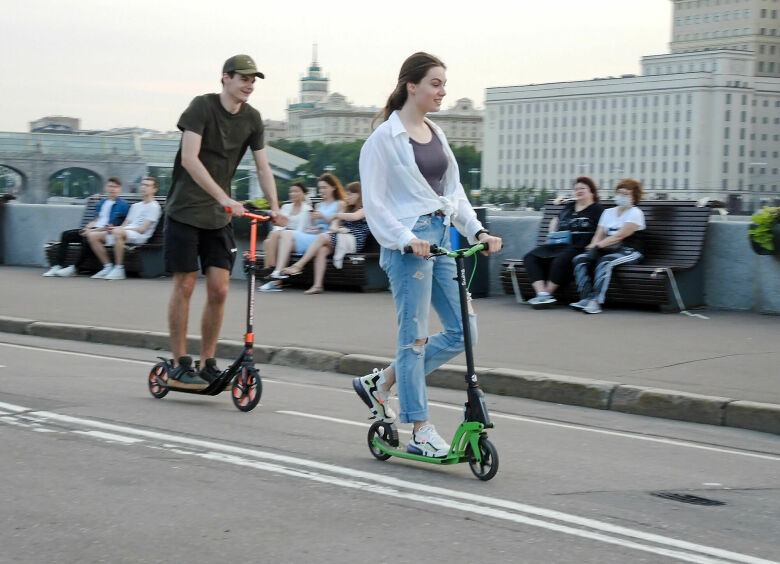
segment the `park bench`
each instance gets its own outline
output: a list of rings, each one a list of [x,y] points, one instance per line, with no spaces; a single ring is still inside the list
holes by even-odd
[[[342,269],[336,269],[332,262],[332,256],[328,259],[324,282],[325,288],[357,288],[363,291],[379,291],[387,289],[389,284],[386,274],[379,265],[379,256],[380,248],[373,236],[369,233],[363,251],[345,255]],[[285,280],[285,284],[297,287],[310,287],[313,283],[313,261],[309,261],[300,275],[293,276]],[[256,255],[258,269],[265,266],[264,261],[265,255],[262,250],[257,250]],[[301,256],[293,254],[290,259],[290,265]],[[244,259],[245,268],[248,261],[248,252]]]
[[[142,277],[154,277],[166,274],[163,256],[163,244],[165,197],[155,197],[162,209],[162,215],[151,238],[145,243],[141,245],[127,244],[125,250],[125,258],[124,262],[125,270],[128,274],[136,274]],[[80,227],[83,227],[94,218],[96,208],[100,198],[89,197],[82,216]],[[56,259],[60,245],[60,241],[52,241],[45,245],[45,252],[50,266]],[[66,258],[67,264],[74,264],[77,259],[80,247],[79,243],[69,243]],[[88,272],[98,272],[102,267],[93,255],[80,266],[82,270]],[[131,205],[144,199],[140,194],[123,194],[119,196]],[[113,247],[107,246],[109,257],[113,260]]]
[[[682,310],[704,304],[704,289],[703,268],[700,263],[711,211],[709,207],[699,207],[696,201],[649,201],[639,203],[646,220],[645,242],[646,251],[644,260],[638,264],[618,266],[614,271],[606,296],[606,304],[640,304],[657,306],[664,310]],[[509,259],[502,263],[501,282],[506,294],[521,294],[525,301],[535,295],[521,259]],[[537,237],[537,245],[545,244],[550,220],[558,215],[564,205],[549,202],[545,206]],[[569,303],[580,300],[576,288],[576,284],[573,280],[570,284],[557,290],[556,297],[561,303]],[[614,206],[613,201],[601,202],[606,207]]]

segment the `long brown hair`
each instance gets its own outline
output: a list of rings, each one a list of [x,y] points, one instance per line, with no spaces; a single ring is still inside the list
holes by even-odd
[[[345,198],[344,189],[339,179],[334,175],[330,173],[324,173],[318,178],[318,182],[322,181],[326,183],[335,189],[334,194],[334,199],[343,201]]]
[[[388,98],[387,102],[383,110],[378,113],[374,118],[372,122],[372,129],[377,120],[385,121],[389,118],[393,111],[401,109],[407,100],[408,95],[407,88],[407,83],[419,84],[431,68],[438,67],[446,68],[443,62],[433,55],[423,52],[417,52],[407,58],[402,65],[399,74],[397,83],[395,88]]]
[[[363,207],[362,198],[361,186],[360,182],[355,181],[348,184],[345,188],[346,192],[352,193],[358,195],[358,199],[354,205],[347,205],[345,211],[349,213],[352,213],[362,208]]]

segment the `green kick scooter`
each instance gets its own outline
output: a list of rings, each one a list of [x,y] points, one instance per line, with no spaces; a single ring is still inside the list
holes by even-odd
[[[440,459],[411,453],[399,446],[398,431],[395,424],[377,420],[370,427],[367,438],[369,450],[374,457],[383,461],[388,459],[392,456],[424,462],[444,465],[468,462],[472,472],[480,480],[487,481],[494,477],[498,470],[499,460],[497,450],[488,439],[486,429],[494,427],[490,419],[483,392],[480,388],[474,366],[468,310],[468,298],[465,265],[465,259],[484,249],[483,243],[470,248],[452,251],[431,244],[431,256],[448,256],[455,259],[459,292],[467,366],[465,378],[467,386],[467,399],[465,406],[464,419],[456,431],[448,455]]]

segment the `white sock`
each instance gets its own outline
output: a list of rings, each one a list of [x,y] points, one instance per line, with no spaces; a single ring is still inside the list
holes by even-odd
[[[104,268],[113,268],[113,263],[105,263],[104,266]]]

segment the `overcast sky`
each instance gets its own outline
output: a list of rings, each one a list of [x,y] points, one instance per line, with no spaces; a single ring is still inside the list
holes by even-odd
[[[576,80],[640,72],[639,57],[667,52],[671,29],[671,0],[509,0],[414,2],[372,2],[364,0],[299,1],[295,0],[131,0],[3,0],[0,67],[0,131],[29,131],[29,121],[51,114],[81,118],[82,129],[138,126],[172,131],[180,114],[194,95],[218,91],[223,60],[236,53],[249,53],[266,76],[249,100],[268,119],[286,119],[285,105],[298,96],[299,80],[311,61],[312,43],[318,43],[320,65],[331,80],[330,87],[358,105],[383,105],[394,85],[400,65],[409,54],[422,49],[438,56],[448,65],[448,96],[445,107],[466,96],[482,108],[487,87]]]

